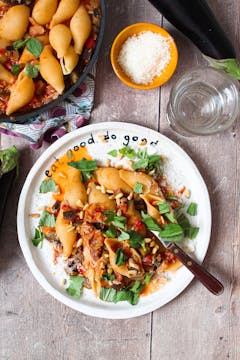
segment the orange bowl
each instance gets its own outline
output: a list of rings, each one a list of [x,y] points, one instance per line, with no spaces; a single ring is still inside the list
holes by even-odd
[[[147,90],[155,88],[161,86],[169,80],[173,74],[176,68],[178,60],[178,53],[176,45],[173,39],[169,33],[164,29],[154,24],[148,23],[136,23],[125,28],[118,34],[114,41],[112,45],[110,57],[112,66],[116,74],[121,81],[127,85],[133,88],[143,90]],[[171,56],[170,61],[164,69],[161,75],[155,77],[151,83],[147,84],[136,84],[126,75],[121,67],[118,62],[118,59],[121,48],[125,41],[130,37],[138,34],[145,31],[149,31],[160,34],[160,35],[169,39],[170,51]]]

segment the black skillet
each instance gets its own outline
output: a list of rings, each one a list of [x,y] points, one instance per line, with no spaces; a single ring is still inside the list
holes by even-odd
[[[73,85],[71,73],[71,75],[65,77],[65,89],[64,93],[55,100],[47,104],[33,110],[29,110],[24,112],[17,112],[10,116],[4,115],[0,115],[0,122],[8,122],[21,124],[26,123],[31,123],[36,116],[47,111],[56,106],[60,103],[74,91],[83,81],[93,66],[97,58],[101,45],[104,33],[105,21],[105,4],[104,0],[100,0],[101,10],[101,22],[95,48],[90,55],[89,50],[85,48],[81,56],[78,64],[74,70],[74,74],[77,80]],[[14,1],[8,0],[4,1],[12,5],[27,4],[27,5],[31,4],[34,0],[18,0]]]

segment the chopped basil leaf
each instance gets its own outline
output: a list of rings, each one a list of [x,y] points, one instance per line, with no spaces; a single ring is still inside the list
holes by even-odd
[[[130,236],[129,241],[131,249],[132,248],[137,248],[141,246],[142,246],[143,249],[145,249],[145,245],[144,238],[138,233],[132,230],[128,231],[128,232]]]
[[[122,216],[114,216],[114,218],[112,222],[113,225],[121,229],[124,229],[126,224],[126,218]]]
[[[195,216],[197,213],[197,204],[193,202],[191,202],[187,210],[187,213],[192,216]]]
[[[72,296],[76,298],[80,298],[82,293],[83,286],[85,279],[84,277],[80,276],[70,276],[70,282],[69,286],[66,290],[67,293]]]
[[[36,228],[35,229],[35,234],[33,239],[32,240],[33,245],[37,247],[40,244],[42,244],[42,241],[44,237],[42,232],[40,228],[38,227]]]
[[[126,261],[127,257],[124,254],[120,248],[118,248],[116,252],[115,259],[115,264],[119,266],[124,265]]]
[[[145,214],[142,210],[141,214],[143,222],[147,227],[149,230],[156,231],[161,231],[161,228],[156,221],[156,220],[147,214]]]
[[[156,171],[160,176],[162,173],[162,168],[163,162],[161,156],[157,155],[158,154],[149,155],[148,156],[147,151],[146,149],[144,150],[139,150],[137,154],[137,156],[140,160],[136,162],[133,166],[133,170],[141,169],[145,169],[147,173],[148,173],[153,170],[157,170]]]
[[[147,273],[144,280],[145,284],[148,285],[152,276],[152,274],[148,273]]]
[[[112,150],[107,153],[107,154],[113,157],[117,157],[117,150]]]
[[[21,39],[16,41],[13,43],[13,46],[15,50],[22,48],[23,47],[24,47],[28,40],[29,39]]]
[[[57,192],[58,190],[58,188],[56,184],[53,179],[47,179],[49,180],[45,180],[41,183],[40,188],[40,193]]]
[[[170,195],[166,195],[166,199],[172,201],[178,201],[178,198],[176,196]]]
[[[102,275],[102,279],[106,280],[110,280],[111,281],[115,279],[115,275],[113,274],[106,273]]]
[[[143,190],[143,185],[140,183],[136,182],[134,185],[134,187],[133,191],[137,194],[142,194]]]
[[[145,169],[146,168],[148,164],[148,160],[146,159],[141,159],[138,161],[132,166],[133,170],[141,169]]]
[[[130,237],[129,233],[122,230],[121,229],[121,234],[119,235],[118,240],[122,241],[125,240],[129,240],[130,238]]]
[[[119,149],[119,153],[123,155],[124,156],[128,157],[129,159],[133,159],[136,155],[135,151],[134,150],[129,148],[129,147],[126,146],[121,149]]]
[[[107,237],[111,238],[115,238],[117,234],[117,232],[114,226],[112,225],[110,225],[108,229],[105,233]]]
[[[11,67],[11,71],[13,75],[18,75],[20,72],[20,64],[13,64]]]
[[[164,214],[170,212],[170,205],[166,202],[162,203],[159,203],[158,205],[160,214]]]
[[[172,214],[174,213],[172,213],[168,212],[170,213],[165,213],[164,216],[172,223],[177,223],[177,221],[174,215]]]
[[[30,78],[37,78],[39,73],[39,70],[40,66],[38,65],[32,65],[29,63],[27,63],[25,67],[25,71],[27,76]]]
[[[182,228],[179,224],[173,224],[173,223],[165,226],[159,233],[160,237],[164,240],[166,241],[177,242],[182,240],[184,236],[184,232]]]
[[[49,213],[45,211],[43,211],[40,218],[39,222],[39,226],[54,227],[55,227],[55,217],[54,215]]]
[[[110,210],[106,210],[105,212],[104,210],[104,214],[107,216],[106,223],[109,223],[113,221],[115,216],[116,216],[116,213]]]
[[[142,288],[142,284],[139,280],[134,283],[134,285],[129,290],[125,289],[118,291],[112,288],[104,288],[102,287],[100,291],[100,297],[103,301],[112,302],[116,303],[120,301],[128,301],[130,304],[135,305],[138,303],[139,296],[141,292]]]
[[[191,226],[189,221],[185,214],[181,213],[183,214],[180,214],[177,218],[177,220],[180,226],[183,228],[183,229],[185,233],[186,228],[187,229]]]
[[[28,39],[26,44],[27,50],[35,56],[38,57],[40,56],[43,48],[42,43],[38,40],[34,38],[30,38]]]
[[[186,232],[186,236],[190,239],[192,240],[195,239],[199,231],[199,227],[197,227],[189,226],[191,227],[187,229]]]
[[[130,303],[133,305],[136,305],[138,303],[139,297],[140,294],[143,286],[142,285],[141,281],[139,280],[138,279],[130,289],[130,292],[134,293],[133,294],[132,298]]]
[[[92,171],[98,170],[97,169],[97,161],[95,160],[88,160],[84,158],[82,160],[74,162],[68,162],[68,166],[69,165],[81,171],[83,177],[83,181],[87,181],[88,180],[93,176]]]

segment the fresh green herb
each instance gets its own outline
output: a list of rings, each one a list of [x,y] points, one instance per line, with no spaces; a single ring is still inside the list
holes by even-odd
[[[39,222],[39,226],[54,227],[55,227],[56,223],[55,222],[55,217],[54,215],[49,213],[45,211],[43,211],[40,218]]]
[[[55,180],[49,179],[47,180],[45,180],[41,183],[39,192],[41,193],[56,192],[58,191],[58,187],[54,181]]]
[[[175,214],[168,212],[170,213],[165,213],[164,216],[172,223],[177,223],[177,221],[174,215]]]
[[[131,249],[132,248],[139,248],[140,246],[144,249],[145,249],[145,245],[144,238],[138,233],[132,230],[128,231],[128,232],[130,236],[129,241]]]
[[[16,51],[17,50],[23,47],[24,47],[28,40],[29,39],[21,39],[16,41],[13,43],[13,46]]]
[[[7,173],[14,169],[14,168],[18,166],[19,153],[16,147],[13,145],[6,149],[2,150],[0,150],[0,176],[3,174]]]
[[[112,222],[113,225],[121,229],[124,229],[126,225],[126,217],[122,216],[117,216],[115,212],[108,210],[103,213],[106,215],[107,215],[106,223],[108,224],[108,223]]]
[[[161,231],[161,228],[156,221],[156,220],[147,214],[145,214],[142,210],[141,214],[143,222],[147,227],[149,230],[156,231]]]
[[[37,78],[39,73],[39,70],[40,66],[38,65],[32,65],[29,63],[27,63],[25,69],[26,75],[30,78]]]
[[[124,265],[126,261],[127,257],[124,254],[120,248],[118,248],[116,252],[115,259],[115,264],[119,266]]]
[[[103,301],[112,302],[116,303],[120,301],[128,301],[130,304],[135,305],[138,303],[139,296],[141,292],[142,288],[142,284],[141,283],[138,279],[134,284],[129,290],[125,289],[118,291],[112,288],[104,288],[102,287],[100,291],[100,297]]]
[[[166,199],[170,201],[178,201],[178,198],[176,196],[170,195],[166,195]]]
[[[41,245],[44,237],[42,232],[40,228],[41,227],[37,227],[36,229],[35,227],[35,234],[33,239],[32,240],[33,245],[37,247],[40,243]]]
[[[40,56],[42,51],[43,47],[41,42],[35,38],[28,38],[26,44],[27,50],[35,56],[38,57]]]
[[[137,194],[142,194],[143,190],[143,185],[140,183],[136,182],[134,185],[134,187],[133,191]]]
[[[179,224],[183,229],[184,231],[184,235],[189,238],[192,239],[194,239],[197,235],[199,231],[199,228],[197,227],[193,227],[190,223],[186,215],[182,213],[177,218],[177,220]]]
[[[138,151],[137,156],[140,160],[136,162],[133,166],[133,170],[141,169],[145,169],[147,172],[148,173],[153,170],[157,170],[156,171],[160,176],[162,173],[162,168],[163,162],[161,156],[160,156],[156,154],[150,155],[147,154],[147,150],[146,149],[144,150],[140,150]]]
[[[238,80],[240,80],[240,67],[239,60],[235,59],[230,59],[216,60],[204,55],[205,59],[208,61],[210,66],[216,69],[220,69],[223,70],[229,75],[237,79]]]
[[[187,210],[187,213],[192,216],[195,216],[197,213],[197,204],[193,202],[191,202]]]
[[[182,228],[179,224],[173,224],[173,223],[165,226],[159,233],[160,237],[165,241],[176,242],[178,242],[182,240],[184,236],[184,232]]]
[[[148,285],[152,276],[152,274],[148,273],[147,273],[144,280],[145,284]]]
[[[110,280],[111,281],[115,279],[115,275],[113,274],[106,273],[102,275],[102,279],[106,280]]]
[[[170,212],[170,205],[166,202],[162,203],[159,203],[158,205],[160,214],[164,214]]]
[[[115,238],[117,234],[117,232],[114,226],[112,225],[110,225],[108,229],[105,233],[107,237],[111,238]]]
[[[107,154],[113,157],[117,157],[117,150],[112,150],[107,153]]]
[[[82,293],[83,286],[85,279],[84,277],[80,276],[70,276],[70,281],[69,286],[66,290],[67,293],[72,296],[76,298],[80,298]]]
[[[104,213],[107,217],[106,222],[107,224],[113,221],[115,216],[116,216],[116,213],[110,210],[106,210],[105,212],[104,210]]]
[[[128,240],[130,239],[130,237],[129,233],[122,230],[121,229],[121,233],[118,238],[119,241]]]
[[[11,71],[13,75],[17,76],[20,72],[20,64],[13,64],[11,67]]]
[[[128,159],[133,159],[136,155],[135,151],[132,149],[126,146],[124,147],[120,149],[119,148],[119,153],[126,157],[130,158]]]
[[[97,170],[97,161],[95,160],[88,160],[84,158],[82,160],[74,162],[68,162],[68,166],[69,165],[81,171],[83,178],[83,180],[84,182],[88,180],[93,176],[92,172],[96,170]]]

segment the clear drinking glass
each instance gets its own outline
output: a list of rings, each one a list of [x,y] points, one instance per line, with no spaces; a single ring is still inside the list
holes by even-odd
[[[167,117],[171,127],[177,132],[185,136],[204,135],[208,135],[221,132],[227,129],[233,124],[240,114],[240,95],[238,82],[222,71],[207,67],[200,67],[192,69],[184,74],[173,87],[170,94],[169,102],[167,108]]]

